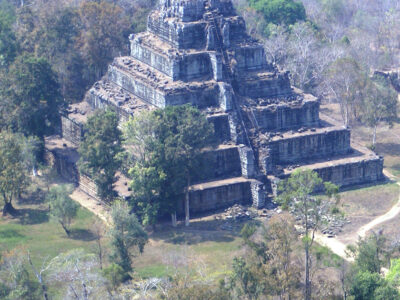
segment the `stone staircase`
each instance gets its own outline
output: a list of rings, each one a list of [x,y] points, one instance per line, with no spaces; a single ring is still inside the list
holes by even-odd
[[[371,182],[382,179],[382,159],[364,149],[353,149],[350,144],[350,130],[319,120],[319,100],[291,86],[288,73],[280,71],[266,61],[263,45],[246,34],[245,21],[237,15],[230,0],[161,0],[159,6],[148,16],[147,31],[130,37],[130,56],[117,57],[109,67],[107,74],[88,91],[83,102],[72,106],[62,119],[64,138],[77,145],[82,135],[82,125],[93,110],[111,107],[117,111],[122,122],[142,111],[189,103],[201,109],[215,128],[215,138],[219,144],[216,148],[204,150],[204,165],[212,166],[211,170],[197,176],[190,193],[190,206],[193,213],[221,208],[236,203],[251,203],[258,208],[264,205],[266,195],[279,180],[288,176],[298,167],[313,168],[324,178],[342,186]]]

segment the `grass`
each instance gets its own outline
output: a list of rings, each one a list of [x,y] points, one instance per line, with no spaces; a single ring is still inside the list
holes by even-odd
[[[160,276],[171,275],[176,267],[183,269],[188,265],[203,271],[207,279],[216,280],[230,273],[232,261],[235,256],[240,254],[242,241],[236,232],[227,232],[216,230],[196,229],[198,224],[192,224],[189,229],[180,227],[175,229],[168,227],[150,236],[150,243],[145,248],[144,254],[136,259],[136,270],[139,275],[145,278]]]
[[[49,219],[48,206],[43,204],[38,204],[34,205],[22,205],[16,206],[22,214],[20,217],[12,218],[0,218],[0,252],[12,250],[18,246],[30,251],[34,264],[41,264],[44,259],[50,259],[56,256],[60,253],[76,248],[82,248],[90,252],[94,244],[93,240],[93,236],[89,228],[97,219],[94,215],[84,208],[80,207],[71,227],[71,236],[68,237],[60,225]]]

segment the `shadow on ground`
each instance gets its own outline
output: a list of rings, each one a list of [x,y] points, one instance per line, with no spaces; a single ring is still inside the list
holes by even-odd
[[[376,150],[379,154],[384,155],[400,156],[400,144],[396,143],[377,143],[376,146]]]
[[[20,209],[18,210],[18,214],[17,216],[19,220],[19,223],[23,225],[31,225],[44,223],[49,221],[49,214],[47,210],[25,208],[27,209]]]
[[[154,232],[149,237],[156,241],[161,240],[166,243],[182,245],[194,245],[196,244],[210,241],[215,242],[231,242],[236,238],[240,236],[240,232],[245,223],[252,222],[259,222],[254,220],[240,221],[233,221],[219,220],[213,219],[215,220],[195,220],[191,222],[189,227],[185,227],[182,223],[177,228],[173,228],[171,225],[163,224],[162,229]]]
[[[92,241],[96,239],[96,238],[92,231],[85,229],[71,229],[70,233],[69,238],[76,240],[87,241]]]
[[[26,237],[17,231],[18,230],[12,229],[8,229],[4,230],[0,230],[0,240],[7,239],[14,239],[22,238]]]

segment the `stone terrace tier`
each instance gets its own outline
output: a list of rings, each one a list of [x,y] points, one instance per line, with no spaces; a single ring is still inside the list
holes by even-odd
[[[253,127],[259,128],[262,131],[278,131],[294,129],[304,127],[320,127],[319,112],[320,103],[316,98],[310,95],[299,94],[295,100],[274,98],[266,99],[258,99],[258,102],[250,101],[243,108],[247,118],[253,123]]]
[[[175,48],[152,33],[146,32],[130,36],[131,48],[131,56],[140,61],[165,74],[175,81],[179,80],[188,81],[199,79],[206,79],[223,80],[222,67],[222,58],[221,54],[215,51],[209,51],[193,49],[181,50]],[[263,46],[256,41],[251,43],[238,43],[230,46],[229,55],[230,60],[235,63],[235,71],[239,73],[255,71],[272,70],[271,66],[267,63]]]
[[[329,127],[327,128],[313,128],[310,130],[302,130],[279,133],[273,136],[268,143],[272,163],[281,165],[305,161],[318,158],[329,158],[335,156],[344,155],[352,153],[352,150],[350,146],[350,130],[342,127]]]
[[[161,108],[172,105],[178,105],[190,103],[200,108],[211,106],[218,106],[219,92],[218,84],[214,81],[199,81],[187,83],[177,82],[172,82],[169,77],[130,57],[119,57],[110,65],[107,75],[108,80],[112,82],[152,105]]]
[[[287,178],[292,172],[298,168],[310,169],[316,171],[321,178],[325,181],[330,181],[338,186],[343,187],[368,183],[373,183],[384,179],[383,170],[383,158],[376,155],[367,149],[361,149],[356,147],[354,153],[351,155],[328,159],[320,159],[313,162],[303,163],[284,167],[279,178]]]
[[[320,120],[319,112],[320,100],[291,86],[288,73],[280,71],[266,60],[264,46],[248,35],[243,18],[237,16],[230,0],[161,0],[157,8],[149,14],[146,32],[130,36],[131,55],[115,58],[106,75],[87,92],[83,103],[73,105],[62,117],[63,137],[77,145],[83,134],[83,125],[94,110],[110,107],[117,111],[122,123],[141,111],[189,103],[201,109],[206,115],[208,121],[214,124],[217,147],[204,151],[202,164],[211,167],[201,174],[193,174],[193,183],[190,203],[192,212],[200,212],[224,207],[236,203],[251,203],[258,207],[263,205],[266,190],[270,190],[269,178],[273,175],[277,178],[285,178],[295,169],[302,166],[316,170],[324,180],[330,180],[341,186],[371,182],[382,179],[383,160],[366,149],[352,149],[350,145],[350,130]],[[267,184],[265,188],[259,180]]]

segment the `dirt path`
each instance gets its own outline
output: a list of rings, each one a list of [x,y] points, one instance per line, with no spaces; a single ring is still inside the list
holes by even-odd
[[[79,203],[79,204],[87,209],[97,216],[108,226],[110,226],[110,218],[111,220],[110,214],[107,208],[103,205],[82,191],[78,188],[70,195],[73,200]]]
[[[330,238],[320,233],[316,233],[315,239],[318,243],[327,247],[331,249],[331,251],[348,261],[353,261],[353,258],[346,256],[346,249],[348,245],[356,243],[358,241],[359,237],[364,238],[369,231],[378,225],[390,220],[397,216],[400,212],[400,194],[398,201],[389,211],[382,215],[374,219],[370,222],[362,226],[362,227],[349,237],[350,243],[345,244],[336,238]],[[399,182],[397,177],[393,175],[386,170],[384,170],[383,173],[392,180],[396,180],[398,185],[400,186],[400,182]]]

